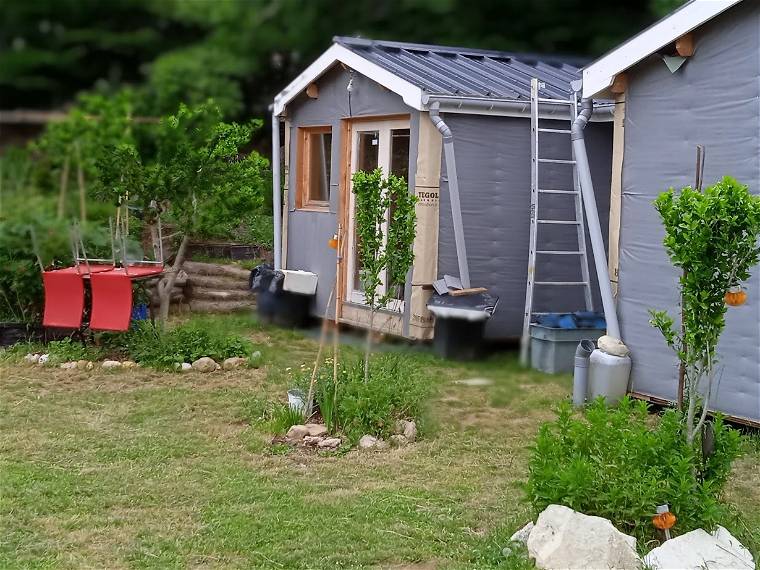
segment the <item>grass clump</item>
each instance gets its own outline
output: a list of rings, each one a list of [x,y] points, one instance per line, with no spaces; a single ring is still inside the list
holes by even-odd
[[[339,367],[337,386],[333,383],[333,367],[329,362],[318,371],[315,389],[315,401],[327,426],[341,431],[352,441],[356,441],[363,435],[368,434],[385,437],[393,433],[396,421],[400,419],[412,420],[424,425],[427,402],[433,392],[432,379],[423,374],[420,366],[415,360],[394,354],[380,354],[371,358],[369,375],[365,382],[363,361],[358,357],[346,359]],[[308,390],[309,373],[303,379],[300,386],[306,394]]]
[[[169,369],[174,367],[176,363],[192,362],[204,356],[219,361],[232,357],[249,357],[254,347],[247,339],[235,334],[230,334],[220,327],[215,327],[192,322],[179,325],[167,331],[162,331],[152,323],[145,321],[137,324],[137,326],[124,337],[124,345],[129,355],[137,362],[161,369]]]
[[[81,360],[88,360],[93,361],[97,360],[102,356],[101,352],[97,347],[88,345],[70,338],[49,342],[45,350],[49,355],[48,363],[52,365]]]
[[[551,504],[562,504],[581,512],[610,519],[619,530],[646,540],[658,538],[651,521],[658,505],[668,504],[678,520],[674,530],[679,534],[698,528],[712,530],[718,523],[730,528],[733,517],[729,506],[719,498],[742,446],[739,432],[726,426],[719,416],[712,423],[715,452],[703,458],[700,442],[689,446],[683,436],[684,425],[682,415],[675,410],[668,410],[655,423],[649,417],[646,403],[624,398],[616,409],[608,408],[601,399],[591,403],[583,417],[574,416],[569,403],[560,404],[556,421],[541,425],[529,464],[528,495],[535,511],[539,512]]]

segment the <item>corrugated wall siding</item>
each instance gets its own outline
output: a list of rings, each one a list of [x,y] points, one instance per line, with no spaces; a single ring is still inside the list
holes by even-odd
[[[472,286],[483,286],[500,298],[498,309],[486,328],[489,338],[517,338],[522,331],[528,257],[531,166],[530,120],[526,118],[479,116],[449,113],[444,117],[453,134],[459,179],[463,222]],[[587,127],[587,142],[601,223],[606,241],[608,220],[611,167],[612,124],[594,122]],[[458,275],[445,162],[442,167],[439,239],[439,276],[445,274]],[[536,287],[535,311],[574,311],[585,307],[581,287]],[[576,280],[580,277],[577,256],[543,256],[537,265],[537,278],[543,280]],[[544,225],[540,230],[542,249],[577,249],[576,228]],[[571,219],[575,216],[572,197],[543,194],[538,208],[543,219]],[[542,188],[573,189],[572,168],[566,165],[541,164],[540,183]],[[540,140],[541,156],[545,158],[571,158],[570,135],[542,134]],[[543,127],[568,129],[568,121],[541,120]],[[596,307],[601,308],[591,255],[590,263]]]
[[[648,309],[667,309],[675,316],[679,310],[676,290],[678,274],[671,266],[662,245],[663,228],[651,203],[661,191],[695,184],[695,145],[702,144],[706,148],[705,186],[725,175],[730,175],[749,185],[753,193],[760,193],[760,44],[760,5],[753,2],[740,5],[695,32],[696,52],[676,74],[671,74],[659,57],[653,56],[630,71],[626,102],[619,287],[618,303],[623,339],[631,349],[633,359],[632,390],[675,401],[677,389],[677,362],[658,332],[649,326]],[[759,270],[755,269],[748,288],[749,298],[745,306],[728,309],[726,329],[719,347],[720,369],[716,396],[712,401],[714,407],[730,414],[760,420],[760,303]]]

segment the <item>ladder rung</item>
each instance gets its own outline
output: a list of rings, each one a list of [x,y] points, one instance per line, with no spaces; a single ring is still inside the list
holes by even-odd
[[[551,133],[570,134],[572,130],[564,129],[563,129],[541,128],[537,128],[539,132]]]
[[[537,254],[556,255],[583,255],[586,253],[582,251],[552,250],[537,250],[536,252]]]
[[[576,160],[558,159],[543,159],[539,158],[538,161],[540,163],[546,163],[567,164],[576,164]]]
[[[588,282],[584,281],[535,281],[533,285],[542,285],[565,286],[579,286],[583,285],[584,286],[588,285]]]
[[[540,193],[559,194],[578,194],[578,191],[574,190],[569,190],[547,189],[538,189],[539,194]]]
[[[544,224],[571,225],[578,225],[579,223],[578,221],[572,220],[537,220],[536,219],[537,223]]]

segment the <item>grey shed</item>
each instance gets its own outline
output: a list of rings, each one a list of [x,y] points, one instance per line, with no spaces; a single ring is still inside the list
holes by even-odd
[[[273,118],[285,124],[283,140],[275,133],[276,151],[283,142],[285,208],[281,220],[281,250],[275,254],[282,268],[310,271],[318,276],[316,301],[311,311],[321,318],[338,273],[338,314],[341,322],[368,328],[368,312],[358,291],[352,248],[352,204],[350,181],[352,171],[378,166],[407,178],[410,190],[419,197],[415,261],[402,295],[376,318],[376,329],[406,338],[429,339],[433,334],[433,319],[425,305],[432,292],[431,283],[445,274],[460,276],[461,263],[450,199],[450,185],[441,134],[429,115],[439,115],[453,135],[467,266],[471,285],[485,287],[500,298],[498,310],[487,326],[486,335],[495,339],[517,338],[522,328],[528,260],[531,173],[530,86],[532,77],[541,80],[541,98],[569,100],[573,95],[571,82],[580,78],[579,60],[507,52],[338,37],[330,48],[274,98]],[[594,178],[600,189],[609,188],[612,146],[612,115],[608,108],[597,111],[586,131]],[[583,308],[583,292],[547,290],[537,293],[536,310],[571,311]],[[577,279],[577,262],[562,259],[541,265],[547,280]],[[541,183],[550,188],[573,188],[571,168],[545,168]],[[568,117],[551,104],[541,107],[541,124],[548,128],[569,129]],[[567,135],[544,142],[543,153],[562,159],[571,159],[570,139]],[[544,237],[555,249],[565,249],[576,235],[554,226]],[[341,225],[348,249],[340,265],[327,243]],[[547,215],[557,219],[570,217],[573,200],[556,200]],[[608,194],[598,191],[597,203],[606,237]]]
[[[695,184],[695,146],[705,146],[704,185],[708,185],[729,174],[748,186],[754,194],[760,191],[760,3],[720,0],[712,2],[692,1],[583,69],[583,88],[585,97],[612,97],[616,98],[615,141],[611,198],[610,274],[617,287],[617,306],[623,341],[631,348],[633,364],[630,389],[636,395],[663,403],[677,400],[677,360],[660,335],[649,323],[649,309],[663,309],[678,315],[677,281],[679,274],[671,265],[662,244],[664,230],[652,202],[661,191]],[[719,380],[709,401],[710,407],[742,421],[760,425],[760,279],[757,268],[746,285],[749,299],[746,305],[727,310],[727,326],[717,351],[720,361]]]

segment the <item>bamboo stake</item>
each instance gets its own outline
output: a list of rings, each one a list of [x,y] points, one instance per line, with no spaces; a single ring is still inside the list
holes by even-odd
[[[65,201],[67,190],[69,176],[70,158],[67,154],[64,162],[60,178],[60,186],[58,203],[57,208],[57,219],[62,220],[65,215]]]
[[[336,260],[335,301],[334,323],[333,330],[333,409],[335,409],[337,401],[338,367],[339,347],[339,300],[341,292],[339,287],[343,256],[343,235],[342,224],[338,223],[337,234]],[[333,416],[336,416],[334,411]]]
[[[77,164],[77,180],[79,191],[80,219],[82,223],[86,222],[86,199],[85,201],[86,193],[84,171],[82,166],[81,151],[79,141],[75,141],[75,149]]]
[[[333,299],[335,292],[335,288],[334,286],[330,293],[325,309],[321,328],[319,346],[312,373],[310,383],[306,404],[307,417],[311,416],[311,404],[314,393],[314,389],[316,381],[317,373],[323,350],[327,334],[328,323],[327,318],[329,314],[330,305]]]

